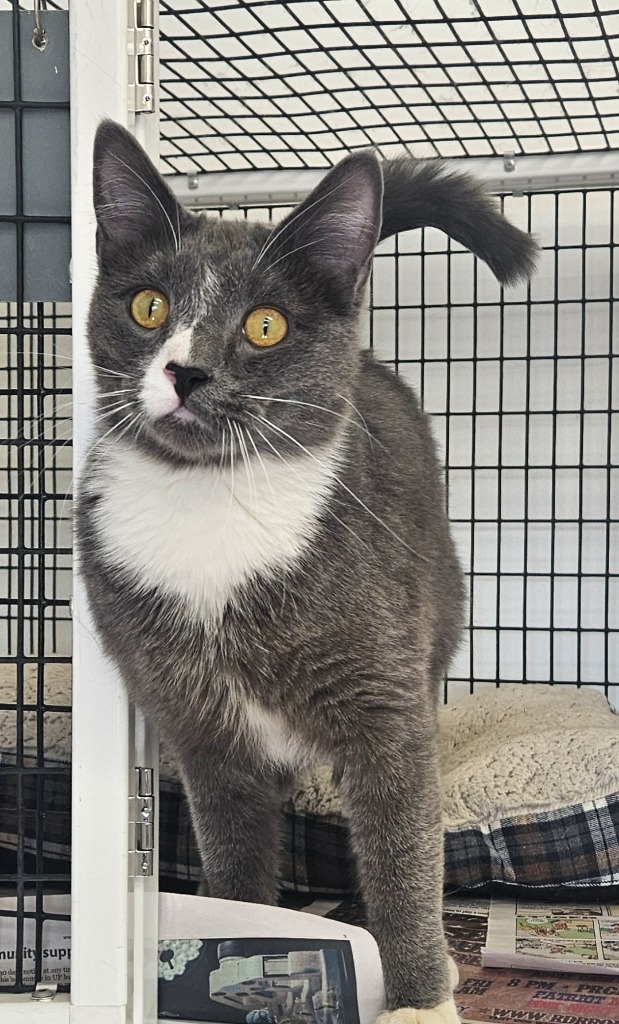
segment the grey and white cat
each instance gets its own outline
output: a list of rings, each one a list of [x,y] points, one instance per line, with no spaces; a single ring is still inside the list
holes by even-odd
[[[509,224],[473,180],[446,173],[440,164],[400,160],[381,165],[369,151],[347,157],[278,227],[197,215],[182,209],[133,137],[112,123],[103,123],[96,138],[94,183],[99,273],[90,319],[90,347],[98,384],[99,437],[89,456],[79,499],[79,553],[98,632],[136,702],[158,722],[178,761],[191,807],[210,895],[269,904],[277,899],[278,819],[282,787],[298,767],[331,761],[341,780],[369,923],[383,954],[388,1010],[398,1024],[452,1024],[458,1020],[441,918],[442,836],[437,758],[437,708],[444,674],[460,637],[465,592],[444,509],[443,484],[429,425],[410,390],[360,346],[358,325],[372,256],[378,239],[413,226],[433,223],[477,252],[504,282],[527,276],[534,264],[535,242]]]

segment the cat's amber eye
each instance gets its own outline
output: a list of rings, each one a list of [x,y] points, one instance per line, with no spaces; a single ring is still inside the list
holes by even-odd
[[[271,347],[282,341],[288,333],[288,322],[286,318],[279,310],[269,307],[257,307],[249,313],[244,323],[243,331],[247,339],[254,345],[261,347]]]
[[[165,295],[155,289],[145,289],[136,293],[131,300],[130,310],[133,320],[142,327],[152,329],[162,326],[167,321],[169,314],[169,302]]]

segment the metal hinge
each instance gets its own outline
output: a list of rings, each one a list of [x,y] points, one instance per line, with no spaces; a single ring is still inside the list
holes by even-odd
[[[53,1001],[57,994],[58,990],[58,984],[49,982],[38,982],[34,990],[31,994],[31,999],[40,1002],[49,1002]]]
[[[155,813],[154,772],[152,768],[136,767],[134,775],[134,791],[130,796],[129,834],[130,838],[129,861],[129,876],[134,877],[149,877],[153,875],[154,865]]]
[[[153,113],[155,109],[155,75],[154,42],[155,10],[154,0],[129,0],[128,52],[129,56],[129,108],[136,113]]]

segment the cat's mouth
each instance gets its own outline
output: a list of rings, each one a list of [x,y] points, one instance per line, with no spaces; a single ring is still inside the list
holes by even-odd
[[[221,431],[216,418],[207,418],[193,411],[182,403],[177,408],[170,412],[151,420],[149,426],[151,430],[159,436],[181,438],[185,437],[189,439],[199,435],[203,443],[208,440],[216,441],[220,437]]]
[[[232,428],[230,418],[213,416],[207,417],[200,415],[183,404],[176,409],[164,415],[148,421],[144,431],[145,438],[153,442],[159,450],[163,449],[167,454],[183,461],[207,465],[217,463],[224,458]]]
[[[181,405],[169,415],[174,418],[188,422],[199,422],[199,418],[184,405]]]

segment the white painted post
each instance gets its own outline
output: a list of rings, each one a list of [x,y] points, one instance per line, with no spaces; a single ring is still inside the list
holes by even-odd
[[[130,1017],[134,1024],[156,1024],[157,1018],[159,861],[158,854],[159,832],[158,824],[159,788],[159,747],[157,730],[138,709],[134,709],[131,718],[130,739],[133,758],[130,767],[139,765],[153,768],[155,801],[155,851],[153,859],[153,876],[130,879],[130,944],[131,948]],[[154,89],[155,109],[153,113],[137,114],[135,118],[135,135],[156,165],[159,161],[160,146],[158,96],[158,84],[156,80]],[[158,5],[154,4],[153,53],[154,75],[157,80],[159,69],[159,25]]]
[[[155,795],[158,791],[158,741],[156,731],[137,710],[130,708],[118,674],[102,653],[96,640],[77,566],[74,581],[73,819],[72,929],[73,943],[71,1019],[75,1024],[155,1024],[157,1015],[158,858],[155,854],[153,878],[128,879],[128,785],[137,764],[154,767]],[[79,486],[80,473],[91,435],[93,388],[85,331],[96,266],[94,213],[92,205],[92,142],[98,122],[108,116],[133,130],[156,163],[159,151],[158,115],[130,115],[128,107],[127,0],[93,0],[73,7],[71,21],[73,230],[74,414],[75,487]],[[155,70],[159,64],[157,20],[154,33]]]
[[[102,653],[95,638],[77,565],[74,578],[73,717],[72,955],[71,1024],[126,1024],[128,995],[128,703],[118,675]],[[72,5],[70,18],[72,171],[73,365],[74,411],[74,484],[77,489],[91,433],[93,387],[86,340],[87,313],[95,274],[95,222],[92,201],[92,147],[95,128],[102,117],[110,117],[128,126],[127,0],[91,0]]]

